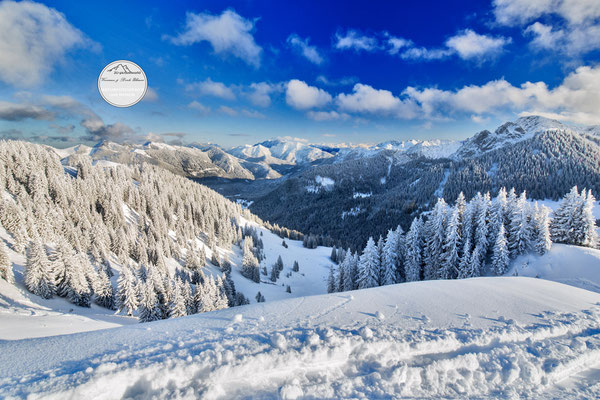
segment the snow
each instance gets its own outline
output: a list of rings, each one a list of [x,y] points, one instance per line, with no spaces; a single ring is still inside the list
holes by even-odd
[[[29,292],[25,289],[23,279],[23,267],[25,263],[25,257],[9,249],[9,256],[13,264],[16,286],[0,279],[0,340],[12,340],[59,335],[103,329],[138,323],[137,319],[118,315],[114,315],[113,311],[92,304],[91,308],[77,307],[63,298],[44,299]],[[0,227],[0,238],[9,236],[4,229]],[[116,283],[116,276],[112,279]]]
[[[507,274],[510,275],[517,274],[520,276],[537,277],[562,283],[600,293],[600,250],[560,244],[553,244],[551,250],[546,254],[540,257],[532,254],[520,256],[513,262],[512,267]]]
[[[600,388],[595,379],[600,363],[600,294],[545,280],[521,277],[504,277],[446,281],[416,282],[337,294],[303,297],[276,302],[256,304],[170,320],[77,334],[0,343],[0,396],[64,398],[343,398],[458,398],[471,397],[596,398],[600,393]]]
[[[257,224],[241,218],[241,224],[247,224],[256,228],[258,232],[262,232],[262,236],[259,236],[263,243],[265,259],[261,261],[260,267],[267,267],[267,276],[261,274],[261,283],[256,283],[248,279],[241,274],[241,252],[238,247],[226,254],[234,264],[231,275],[237,290],[242,292],[252,303],[256,303],[255,296],[259,290],[265,297],[267,302],[302,296],[307,296],[325,293],[327,277],[332,263],[330,259],[331,247],[324,247],[320,246],[315,249],[304,248],[301,241],[286,239],[287,249],[282,245],[283,239]],[[274,284],[270,279],[271,267],[277,260],[281,256],[284,266],[279,278]],[[298,261],[299,267],[299,272],[292,271],[294,261]],[[291,293],[285,292],[288,284],[291,288]]]
[[[444,175],[438,187],[434,193],[434,197],[435,196],[439,198],[443,198],[443,195],[444,189],[450,174],[450,170],[446,169],[444,173]]]
[[[333,186],[335,183],[336,182],[332,179],[328,177],[322,177],[318,175],[315,178],[316,183],[320,185],[325,188]]]
[[[367,198],[372,196],[372,192],[365,193],[359,192],[355,192],[353,193],[353,197],[354,199],[361,198]]]

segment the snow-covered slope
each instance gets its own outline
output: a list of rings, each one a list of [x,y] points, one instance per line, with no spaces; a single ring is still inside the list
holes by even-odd
[[[596,398],[600,393],[596,378],[600,367],[600,294],[545,280],[519,277],[409,283],[340,294],[324,295],[246,306],[172,320],[71,335],[0,343],[0,395],[4,397],[36,395],[51,399],[78,398],[228,398],[442,398],[524,397],[543,398]]]
[[[541,278],[558,282],[600,293],[600,250],[560,244],[554,244],[551,250],[543,256],[527,255],[520,256],[513,262],[512,267],[506,275],[516,275]]]

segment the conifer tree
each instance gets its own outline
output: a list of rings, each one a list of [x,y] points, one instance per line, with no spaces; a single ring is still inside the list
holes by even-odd
[[[50,268],[50,264],[45,251],[44,247],[39,239],[35,239],[29,247],[27,254],[27,259],[24,271],[24,279],[27,289],[31,292],[46,299],[51,298],[55,292],[55,288]]]
[[[12,264],[9,257],[8,253],[8,249],[4,241],[0,239],[0,278],[3,279],[12,284],[15,282],[12,268]]]
[[[459,253],[461,244],[460,227],[461,227],[460,216],[458,207],[454,207],[451,212],[446,229],[444,240],[442,259],[442,267],[439,272],[439,279],[453,279],[457,277],[459,262]]]
[[[139,314],[139,318],[140,322],[150,322],[158,320],[162,318],[162,311],[161,311],[152,280],[149,280],[145,283],[141,283],[140,286],[141,291],[140,296],[140,302],[138,308]]]
[[[333,293],[337,291],[336,280],[335,275],[334,268],[333,264],[331,264],[329,270],[329,272],[327,284],[327,292],[329,293]]]
[[[411,226],[406,236],[405,245],[405,259],[406,279],[408,282],[421,280],[422,274],[422,236],[423,224],[421,218],[419,217],[413,219]]]
[[[399,257],[398,250],[399,246],[398,241],[398,236],[397,232],[390,229],[388,231],[383,249],[382,260],[382,266],[385,272],[384,274],[383,285],[389,285],[397,283],[399,279],[397,270],[399,262]]]
[[[183,284],[180,279],[174,279],[173,286],[172,297],[169,304],[169,318],[174,318],[181,317],[187,315],[186,296],[185,298],[186,293],[182,290]]]
[[[117,282],[118,286],[117,297],[117,304],[119,312],[125,311],[128,316],[133,316],[134,311],[138,308],[139,303],[138,298],[138,284],[134,275],[130,267],[125,264],[122,268]],[[140,286],[144,283],[141,281]]]
[[[378,274],[380,267],[378,251],[377,247],[372,237],[370,237],[364,250],[362,255],[360,257],[358,268],[358,285],[360,289],[378,286]]]
[[[509,254],[504,226],[505,225],[501,224],[498,232],[493,250],[492,257],[492,269],[496,275],[502,275],[506,273],[508,269],[510,261]]]

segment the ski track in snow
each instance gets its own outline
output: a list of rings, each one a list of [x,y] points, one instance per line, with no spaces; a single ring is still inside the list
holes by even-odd
[[[74,335],[0,343],[0,395],[49,399],[86,398],[110,399],[115,398],[284,398],[413,397],[456,398],[475,397],[593,398],[600,394],[600,386],[593,380],[600,372],[600,295],[550,282],[528,278],[482,278],[466,281],[465,292],[475,299],[499,285],[503,288],[492,297],[509,287],[524,293],[507,302],[506,311],[537,295],[525,292],[529,288],[538,293],[548,292],[569,304],[559,311],[545,299],[536,300],[538,306],[521,308],[521,318],[507,318],[501,314],[490,317],[498,306],[494,300],[484,304],[481,315],[455,314],[454,319],[473,319],[476,326],[467,328],[437,321],[445,310],[431,320],[422,312],[408,307],[402,296],[389,300],[395,288],[384,288],[285,301],[281,313],[273,314],[275,304],[264,303],[179,319]],[[438,297],[450,286],[458,288],[461,282],[439,282],[435,285],[398,285],[395,290],[427,288],[427,292]],[[361,311],[370,298],[376,308],[388,314],[386,318]],[[22,370],[21,375],[6,361],[13,359]],[[46,358],[41,366],[30,361],[37,357]],[[70,344],[72,348],[63,356],[59,349]],[[43,354],[20,356],[33,351],[32,345]],[[402,319],[419,323],[401,323]],[[289,323],[295,319],[303,323]]]

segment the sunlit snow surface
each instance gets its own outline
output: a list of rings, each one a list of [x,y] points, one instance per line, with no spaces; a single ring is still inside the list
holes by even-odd
[[[48,398],[295,398],[304,396],[313,398],[468,397],[516,396],[590,398],[600,396],[600,387],[595,378],[600,361],[600,294],[540,279],[520,277],[504,277],[411,283],[337,294],[303,297],[275,302],[257,304],[171,320],[78,334],[0,343],[0,395],[23,397],[33,393]]]

